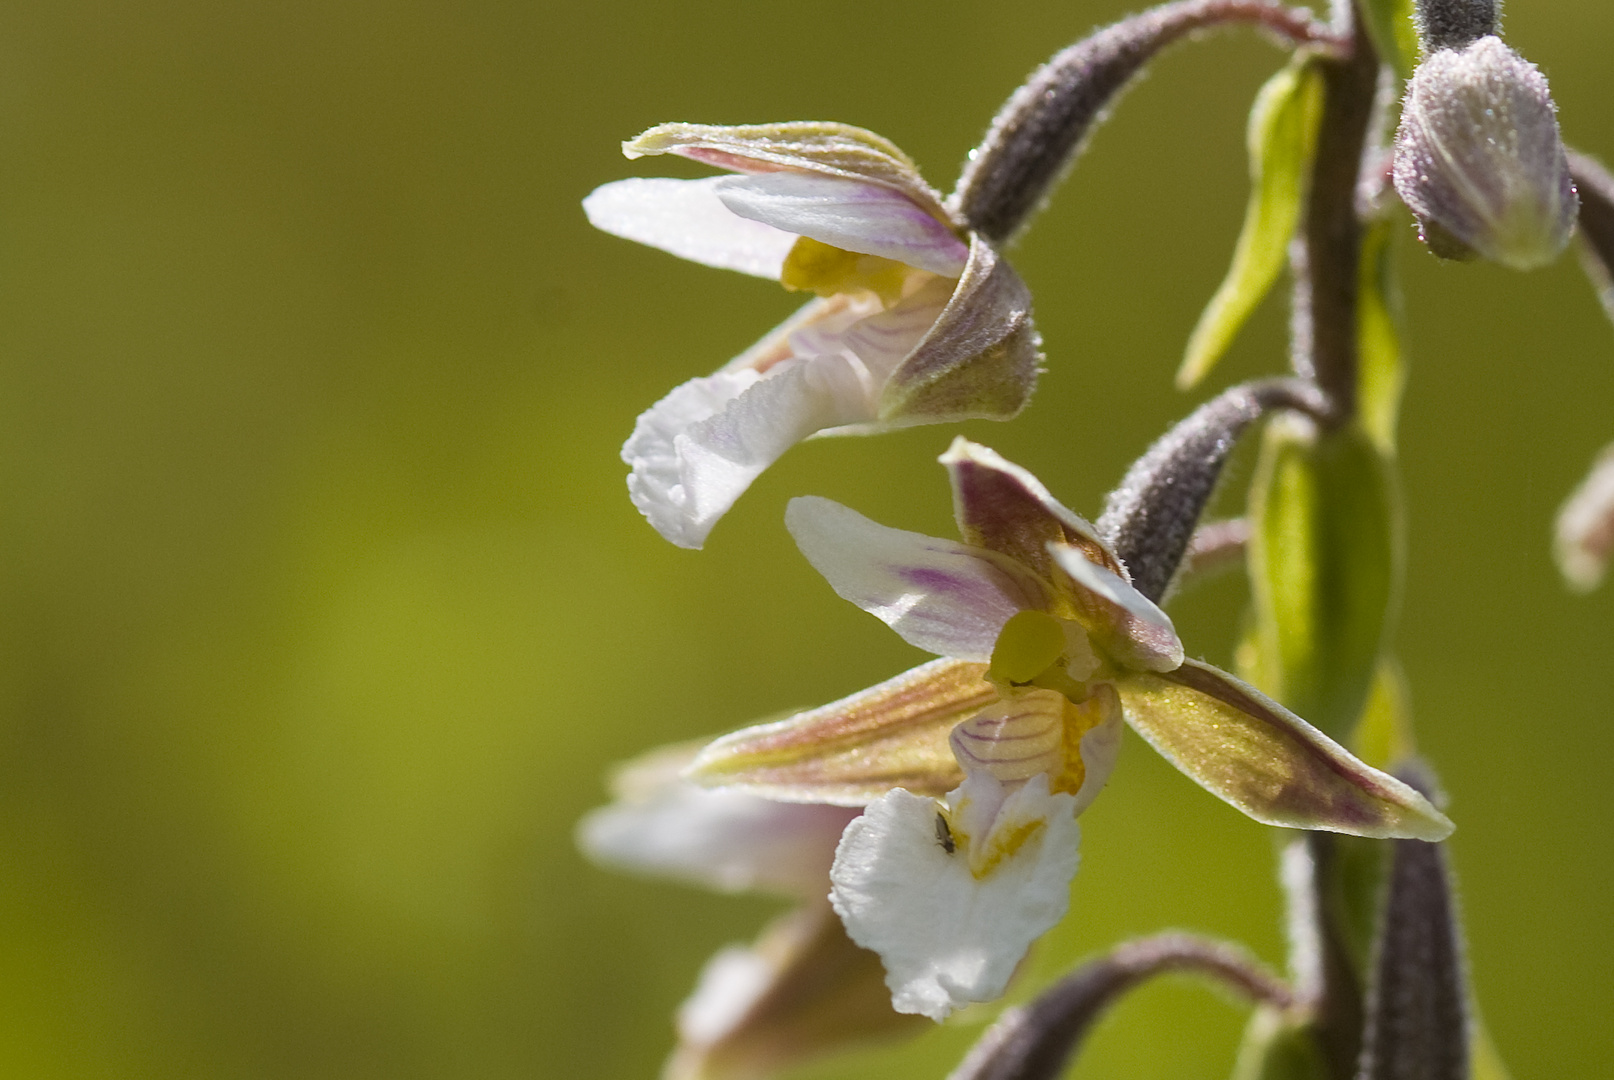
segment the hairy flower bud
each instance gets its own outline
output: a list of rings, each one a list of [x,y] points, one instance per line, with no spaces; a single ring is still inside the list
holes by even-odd
[[[1423,240],[1437,257],[1459,259],[1476,254],[1517,270],[1533,269],[1551,261],[1564,248],[1574,228],[1578,205],[1546,80],[1537,69],[1493,36],[1482,37],[1461,49],[1442,49],[1432,54],[1418,68],[1409,83],[1395,149],[1394,178],[1396,189],[1419,221]]]

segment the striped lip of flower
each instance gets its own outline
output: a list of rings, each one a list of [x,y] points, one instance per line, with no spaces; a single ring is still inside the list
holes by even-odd
[[[896,1009],[941,1018],[966,1003],[997,998],[1031,943],[1063,916],[1077,860],[1076,816],[1102,788],[1114,763],[1122,718],[1191,779],[1258,821],[1275,825],[1391,837],[1444,838],[1452,824],[1416,791],[1361,762],[1299,718],[1214,666],[1186,659],[1169,618],[1129,583],[1125,568],[1088,523],[1056,502],[1033,476],[987,449],[959,439],[943,460],[952,476],[961,543],[890,529],[826,499],[793,499],[786,521],[803,552],[839,594],[883,620],[910,643],[944,658],[838,704],[724,737],[701,751],[686,774],[700,784],[748,789],[780,799],[863,802],[866,812],[847,826],[831,871],[831,898],[853,941],[881,955]],[[889,759],[933,764],[930,775],[879,788],[880,762]],[[953,754],[944,766],[936,754],[942,729]]]
[[[584,200],[584,210],[596,228],[708,265],[777,280],[790,290],[816,293],[818,297],[717,372],[682,384],[642,415],[623,449],[631,500],[662,535],[680,546],[699,548],[715,523],[761,472],[793,444],[815,434],[872,433],[908,425],[976,418],[1008,419],[1022,408],[1033,389],[1040,359],[1026,286],[994,250],[955,221],[906,155],[880,136],[845,124],[799,122],[756,126],[660,125],[623,145],[628,157],[674,153],[739,174],[692,180],[638,177],[603,185]]]

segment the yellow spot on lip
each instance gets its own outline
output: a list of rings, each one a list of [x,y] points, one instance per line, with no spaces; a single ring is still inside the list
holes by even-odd
[[[892,259],[849,251],[803,236],[797,239],[781,268],[780,283],[790,291],[809,291],[824,297],[860,291],[873,292],[888,309],[901,299],[910,276],[920,271]]]
[[[1065,634],[1058,620],[1041,610],[1023,610],[1011,617],[1004,625],[993,648],[988,676],[1014,685],[1023,685],[1031,682],[1059,660],[1066,647]]]
[[[978,859],[972,852],[971,871],[974,878],[979,881],[992,873],[1002,862],[1016,854],[1022,847],[1040,834],[1046,825],[1045,820],[1039,818],[1020,822],[1006,828],[996,829],[991,834],[986,850],[980,853]]]

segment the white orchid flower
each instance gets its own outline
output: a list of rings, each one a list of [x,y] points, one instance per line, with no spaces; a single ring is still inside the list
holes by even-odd
[[[631,500],[662,535],[682,547],[699,548],[716,522],[759,474],[793,444],[815,434],[871,433],[909,425],[975,418],[1007,419],[1021,410],[1033,389],[1040,359],[1028,292],[1012,269],[950,214],[907,156],[881,136],[847,125],[803,122],[752,126],[660,125],[623,145],[628,158],[672,152],[740,174],[693,180],[634,178],[603,185],[583,201],[592,225],[704,264],[780,281],[787,288],[819,295],[783,324],[712,375],[683,383],[641,416],[623,451]]]
[[[1227,673],[1185,657],[1169,617],[1130,584],[1124,567],[1086,522],[1056,502],[1033,476],[984,448],[959,440],[943,459],[952,476],[961,543],[887,528],[823,498],[793,500],[786,521],[805,555],[842,596],[887,622],[908,642],[944,657],[843,702],[720,738],[697,756],[686,775],[701,784],[782,799],[867,806],[844,832],[831,869],[831,900],[852,941],[881,955],[895,1008],[940,1019],[965,1004],[998,998],[1031,943],[1064,915],[1077,862],[1077,815],[1104,785],[1116,758],[1122,717],[1190,778],[1258,821],[1281,826],[1432,840],[1449,834],[1452,825],[1415,790],[1365,765],[1302,720]]]

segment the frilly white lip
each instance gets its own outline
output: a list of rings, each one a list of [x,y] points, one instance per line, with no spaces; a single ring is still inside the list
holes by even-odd
[[[1033,941],[1057,923],[1067,911],[1070,885],[1079,861],[1075,799],[1067,794],[1050,794],[1046,776],[1039,776],[1009,792],[991,776],[971,775],[942,805],[899,789],[870,805],[864,815],[848,826],[831,871],[831,901],[854,942],[881,955],[896,1011],[921,1014],[938,1021],[967,1004],[997,999]],[[1011,837],[1020,841],[980,875],[973,864]]]
[[[885,311],[875,301],[815,302],[764,341],[771,348],[755,348],[716,374],[683,383],[640,417],[621,454],[631,469],[628,483],[631,500],[662,535],[682,547],[700,548],[712,528],[753,481],[791,446],[815,434],[877,421],[880,392],[890,372],[920,341],[946,305],[951,287],[939,278]]]

